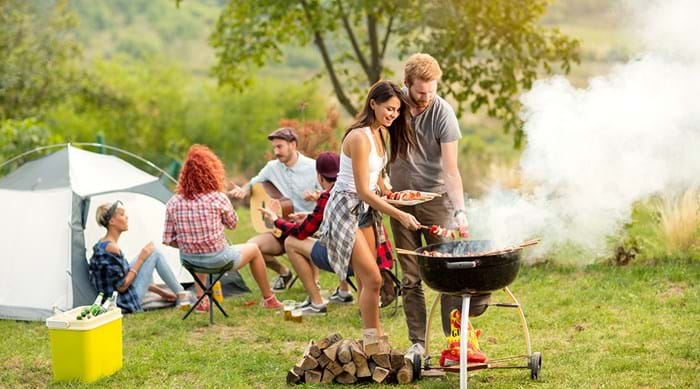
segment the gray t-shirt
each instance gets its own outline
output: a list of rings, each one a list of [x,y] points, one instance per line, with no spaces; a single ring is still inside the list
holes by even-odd
[[[283,196],[291,200],[294,208],[294,212],[310,212],[315,208],[315,201],[305,201],[303,198],[303,192],[307,189],[320,189],[316,176],[315,160],[305,156],[299,153],[297,161],[293,167],[288,167],[277,159],[269,161],[258,174],[250,180],[250,185],[260,182],[269,181],[278,189]]]
[[[461,138],[459,124],[453,109],[442,97],[436,96],[430,106],[420,114],[412,118],[412,127],[416,135],[417,145],[409,154],[409,158],[405,160],[398,158],[390,166],[390,181],[394,191],[409,190],[416,190],[440,193],[444,193],[444,180],[441,159],[441,144],[455,141]],[[405,87],[403,93],[408,93]]]

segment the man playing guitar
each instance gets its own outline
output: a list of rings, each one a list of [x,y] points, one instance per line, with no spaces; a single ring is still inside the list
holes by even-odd
[[[314,208],[319,187],[316,177],[316,169],[314,160],[301,154],[297,149],[298,137],[295,130],[287,127],[275,130],[267,136],[272,145],[275,159],[268,162],[250,182],[242,187],[234,184],[232,189],[228,193],[232,198],[241,199],[250,194],[252,184],[268,181],[273,184],[283,196],[291,200],[293,207],[293,212],[298,213],[311,212]],[[252,238],[247,242],[257,244],[265,259],[266,266],[280,275],[273,282],[273,291],[285,291],[295,279],[289,269],[274,257],[285,253],[284,246],[285,235],[277,237],[270,232],[266,232]],[[251,213],[257,211],[251,209]]]

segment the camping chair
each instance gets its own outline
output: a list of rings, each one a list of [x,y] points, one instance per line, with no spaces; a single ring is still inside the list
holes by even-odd
[[[188,311],[183,318],[184,321],[207,295],[210,301],[209,308],[209,321],[210,325],[213,324],[213,310],[214,304],[222,312],[225,317],[229,317],[226,312],[217,300],[213,298],[213,285],[223,277],[225,273],[233,268],[234,261],[230,261],[223,265],[217,268],[208,268],[196,266],[183,259],[182,264],[192,276],[194,280],[204,291],[202,295]],[[207,286],[203,285],[200,279],[196,275],[196,273],[203,273],[207,274]]]

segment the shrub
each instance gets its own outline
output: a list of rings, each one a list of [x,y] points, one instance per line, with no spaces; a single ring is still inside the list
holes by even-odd
[[[665,195],[656,203],[655,208],[658,213],[660,218],[658,227],[660,235],[664,236],[668,254],[672,254],[686,252],[699,245],[700,241],[698,230],[700,226],[700,190],[697,188],[690,188],[680,195]]]
[[[336,130],[339,120],[340,114],[332,107],[326,110],[326,117],[325,121],[316,120],[304,121],[300,122],[295,119],[283,119],[279,121],[279,127],[291,127],[296,129],[299,137],[298,145],[298,149],[302,154],[315,159],[321,152],[328,151],[339,152],[339,134]],[[268,160],[272,157],[268,150]]]

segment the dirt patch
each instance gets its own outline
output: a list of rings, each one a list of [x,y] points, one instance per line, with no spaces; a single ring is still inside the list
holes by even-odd
[[[297,341],[284,341],[281,345],[282,352],[285,354],[291,354],[293,355],[298,354],[301,356],[304,350],[308,343],[301,342]]]
[[[22,366],[21,360],[17,357],[13,357],[3,362],[3,365],[5,369],[11,370],[16,369],[16,370],[20,370]]]
[[[214,337],[223,343],[227,343],[233,340],[253,341],[254,339],[251,333],[246,328],[215,324],[210,326],[196,328],[192,330],[188,339],[188,343],[191,345],[197,345],[206,339],[208,341]]]
[[[678,284],[673,284],[666,289],[662,291],[658,292],[656,296],[659,300],[664,301],[668,300],[670,298],[681,296],[685,293],[685,291],[688,287],[688,285],[684,283]]]
[[[51,380],[52,374],[50,361],[41,359],[28,360],[22,361],[20,358],[14,357],[2,362],[6,373],[17,376],[17,380],[12,383],[12,387],[45,387],[50,380]]]

